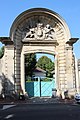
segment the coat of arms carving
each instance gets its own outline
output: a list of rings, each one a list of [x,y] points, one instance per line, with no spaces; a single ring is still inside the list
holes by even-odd
[[[53,40],[55,37],[55,33],[54,28],[53,28],[48,24],[45,25],[45,27],[43,23],[37,23],[36,27],[34,27],[30,28],[28,32],[26,32],[25,38],[21,41],[30,40]]]

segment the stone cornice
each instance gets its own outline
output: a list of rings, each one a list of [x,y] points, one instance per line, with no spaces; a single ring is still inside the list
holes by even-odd
[[[28,40],[30,41],[22,41],[23,44],[32,45],[34,46],[39,45],[44,46],[48,45],[49,46],[54,46],[52,45],[57,46],[59,45],[57,41],[56,40],[50,41],[52,40],[43,40],[45,41],[41,40],[34,40],[36,41],[32,40]]]
[[[2,44],[9,45],[13,45],[13,41],[11,41],[10,37],[0,37],[0,42],[2,42]]]
[[[80,39],[78,38],[70,38],[72,39],[68,39],[70,40],[66,42],[67,44],[72,45],[78,41]]]

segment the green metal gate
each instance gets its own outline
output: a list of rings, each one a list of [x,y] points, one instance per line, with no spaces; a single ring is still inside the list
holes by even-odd
[[[35,97],[48,96],[52,96],[52,89],[56,88],[55,87],[55,80],[53,78],[49,78],[49,81],[43,81],[42,79],[38,78],[38,81],[33,81],[29,82],[28,80],[26,83],[26,87],[25,85],[26,89],[27,93],[28,93],[29,97]],[[50,81],[50,79],[51,79],[51,80]]]

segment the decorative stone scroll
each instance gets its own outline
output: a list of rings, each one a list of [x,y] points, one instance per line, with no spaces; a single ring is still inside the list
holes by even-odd
[[[30,28],[28,32],[26,32],[26,34],[23,40],[21,41],[26,42],[28,40],[51,40],[55,39],[55,33],[54,28],[53,28],[48,24],[45,25],[45,27],[43,23],[38,23],[37,22],[36,27],[34,27]]]

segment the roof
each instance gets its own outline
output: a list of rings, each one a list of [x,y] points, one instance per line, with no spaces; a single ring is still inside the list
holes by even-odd
[[[38,67],[33,71],[36,72],[41,72],[46,73],[46,71]]]
[[[55,70],[54,70],[50,73],[55,74]]]

